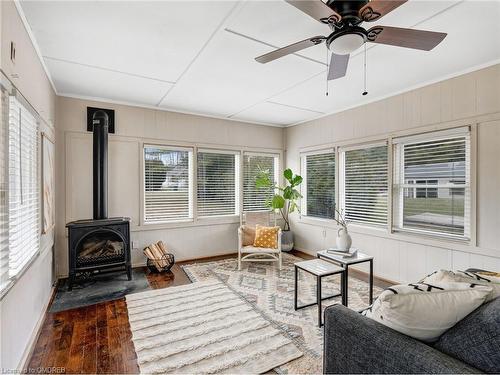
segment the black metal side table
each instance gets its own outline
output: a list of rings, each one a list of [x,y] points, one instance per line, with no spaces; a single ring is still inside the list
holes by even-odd
[[[318,324],[320,328],[323,324],[322,313],[322,301],[328,299],[340,296],[342,296],[342,304],[346,305],[345,294],[345,269],[330,262],[319,259],[313,259],[295,263],[295,274],[294,297],[294,309],[297,310],[318,304]],[[298,270],[300,269],[316,276],[317,282],[317,297],[316,302],[308,304],[302,306],[298,306]],[[341,277],[341,281],[340,283],[341,289],[340,293],[325,297],[322,297],[322,277],[334,275],[339,273]]]
[[[344,290],[345,306],[348,306],[348,276],[349,266],[365,262],[369,262],[370,271],[369,274],[369,304],[371,305],[373,302],[373,263],[374,257],[372,256],[361,253],[358,251],[354,257],[345,257],[341,255],[334,253],[328,252],[328,250],[324,250],[316,252],[318,259],[323,259],[333,263],[340,266],[345,270],[344,283]]]

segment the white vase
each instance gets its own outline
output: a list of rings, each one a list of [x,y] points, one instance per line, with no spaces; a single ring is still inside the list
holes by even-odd
[[[338,229],[338,231],[336,241],[337,249],[340,251],[349,251],[350,247],[351,247],[352,241],[351,237],[345,227],[342,227]]]

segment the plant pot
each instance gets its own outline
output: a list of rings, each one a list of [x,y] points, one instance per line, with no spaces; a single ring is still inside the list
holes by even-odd
[[[341,227],[338,231],[336,240],[337,250],[348,252],[352,244],[352,240],[347,230],[347,228]]]
[[[290,230],[286,231],[282,231],[281,243],[282,247],[282,251],[288,252],[292,250],[294,245],[294,241],[293,232]]]

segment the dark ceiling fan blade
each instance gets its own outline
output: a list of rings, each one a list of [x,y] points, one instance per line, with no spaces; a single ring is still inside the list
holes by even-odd
[[[319,44],[323,42],[326,38],[323,36],[314,36],[316,37],[309,38],[305,40],[277,49],[269,53],[260,56],[255,58],[256,61],[262,63],[266,63],[282,57]]]
[[[332,17],[335,22],[340,21],[341,17],[338,13],[333,10],[320,0],[284,0],[288,3],[320,22],[322,22],[331,19]]]
[[[406,2],[408,0],[371,0],[365,5],[360,9],[359,14],[360,18],[367,22],[371,22],[376,20],[382,17],[392,11]]]
[[[446,37],[447,33],[433,32],[429,31],[383,26],[376,26],[368,29],[368,41],[374,43],[390,45],[429,51],[435,47]]]
[[[347,68],[350,55],[349,54],[345,55],[338,55],[332,52],[329,69],[328,76],[327,80],[332,80],[343,77],[346,75]]]

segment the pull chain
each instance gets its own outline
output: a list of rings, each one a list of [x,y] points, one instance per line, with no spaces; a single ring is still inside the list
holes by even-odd
[[[361,95],[366,96],[368,94],[367,89],[367,51],[366,42],[364,45],[364,91]]]
[[[326,96],[330,95],[329,94],[329,85],[328,81],[329,67],[328,50],[328,48],[326,48],[326,67],[327,65],[326,74]]]

